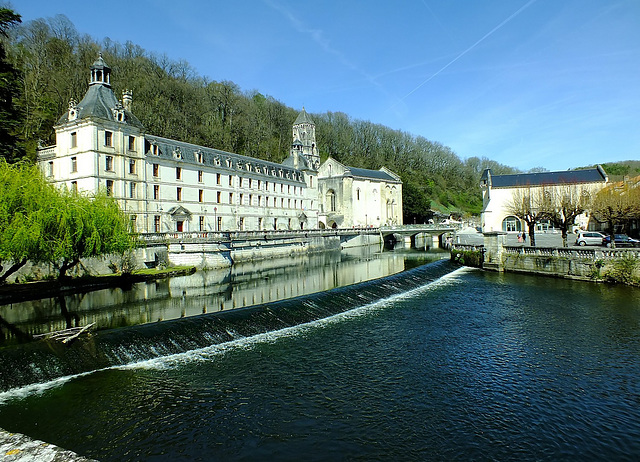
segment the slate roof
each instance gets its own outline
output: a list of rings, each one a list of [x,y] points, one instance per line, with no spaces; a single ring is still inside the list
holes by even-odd
[[[211,148],[205,147],[152,135],[145,135],[145,142],[157,146],[159,150],[157,158],[195,165],[201,165],[227,171],[242,172],[243,175],[252,176],[261,176],[267,179],[276,178],[281,181],[304,184],[304,176],[301,171],[290,166]],[[156,156],[147,150],[147,157],[152,158]],[[203,163],[197,160],[198,153],[202,155]],[[279,176],[279,171],[283,171],[283,177]]]
[[[117,122],[116,117],[113,110],[121,104],[116,98],[111,88],[105,85],[99,84],[90,85],[84,97],[77,106],[78,115],[76,119],[82,119],[94,117],[108,120],[113,122]],[[124,110],[125,118],[124,123],[135,126],[144,131],[144,128],[140,121],[129,110]],[[69,122],[67,110],[59,119],[57,123],[62,124]]]
[[[349,172],[355,177],[386,181],[391,182],[397,182],[399,181],[388,173],[382,170],[375,170],[359,168],[351,167],[347,167]]]
[[[297,117],[293,125],[305,123],[316,125],[315,124],[314,122],[303,107],[302,111]]]
[[[491,175],[491,188],[505,188],[535,186],[555,185],[566,184],[578,184],[600,182],[606,182],[608,179],[606,174],[600,166],[596,168],[551,172],[530,173],[503,175]]]

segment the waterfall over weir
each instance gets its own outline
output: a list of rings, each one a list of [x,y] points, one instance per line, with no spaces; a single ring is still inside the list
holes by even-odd
[[[80,338],[69,345],[48,341],[40,341],[2,349],[0,356],[0,392],[110,367],[122,366],[229,342],[318,320],[392,297],[436,281],[456,269],[457,265],[442,260],[383,278],[281,301],[173,320],[95,332],[92,336]]]

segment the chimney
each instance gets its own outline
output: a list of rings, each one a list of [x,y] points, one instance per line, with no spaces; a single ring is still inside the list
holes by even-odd
[[[131,112],[132,96],[132,91],[130,90],[124,90],[122,94],[122,102],[124,109],[130,112]]]

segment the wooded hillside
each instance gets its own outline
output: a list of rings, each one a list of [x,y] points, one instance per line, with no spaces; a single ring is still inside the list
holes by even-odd
[[[39,140],[44,145],[55,143],[53,127],[59,117],[66,111],[71,98],[79,101],[87,90],[89,68],[100,52],[112,69],[113,88],[118,97],[125,88],[133,91],[133,111],[151,134],[279,162],[287,156],[290,148],[292,124],[301,108],[290,108],[270,96],[244,91],[232,82],[224,80],[224,69],[220,69],[217,81],[198,75],[188,63],[149,53],[133,43],[119,44],[106,39],[100,43],[91,37],[79,34],[73,24],[63,14],[52,18],[36,20],[12,28],[6,47],[9,61],[19,70],[21,86],[16,102],[24,119],[19,132],[23,153],[34,161]],[[463,161],[449,148],[437,142],[367,121],[353,119],[340,111],[311,115],[315,120],[318,145],[323,160],[330,156],[349,166],[376,169],[384,166],[398,173],[403,180],[404,223],[425,222],[435,211],[479,214],[481,207],[479,178],[484,168],[491,167],[494,174],[513,173],[514,169],[485,158],[472,157]]]

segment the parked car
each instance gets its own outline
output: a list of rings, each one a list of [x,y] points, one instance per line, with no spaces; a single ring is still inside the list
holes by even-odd
[[[640,247],[640,241],[635,239],[631,238],[625,234],[615,234],[614,237],[615,247]],[[604,244],[608,247],[611,247],[611,236],[607,235],[604,240]]]
[[[577,234],[576,238],[575,245],[583,246],[588,245],[596,245],[600,246],[604,244],[605,235],[598,232],[582,231]]]

